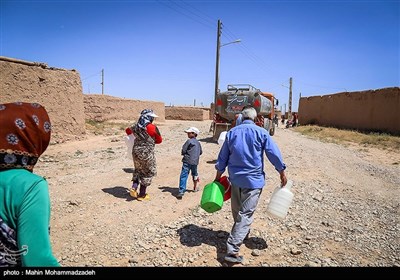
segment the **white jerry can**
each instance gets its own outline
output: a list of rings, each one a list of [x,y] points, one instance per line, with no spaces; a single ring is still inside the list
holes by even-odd
[[[290,190],[293,185],[293,181],[289,180],[285,186],[281,187],[280,186],[276,187],[272,194],[271,198],[267,207],[267,212],[271,215],[278,218],[283,219],[285,218],[288,212],[288,210],[292,202],[294,195]]]
[[[133,159],[132,156],[132,151],[134,143],[135,138],[133,134],[129,134],[129,135],[124,136],[124,140],[127,148],[127,158],[129,159]]]
[[[222,146],[224,142],[226,137],[227,131],[222,131],[220,134],[219,138],[218,139],[218,145],[221,146]]]

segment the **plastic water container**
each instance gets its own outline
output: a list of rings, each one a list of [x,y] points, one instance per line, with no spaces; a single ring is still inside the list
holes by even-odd
[[[223,185],[218,182],[213,182],[208,184],[204,187],[200,204],[202,209],[209,213],[212,213],[217,211],[221,209],[223,205],[224,197],[223,199],[225,190]]]
[[[124,140],[127,148],[127,158],[129,159],[133,159],[132,154],[133,147],[135,138],[133,134],[128,134],[130,135],[124,136]]]
[[[218,142],[218,145],[222,146],[224,142],[226,137],[227,131],[222,131],[224,132],[221,132],[217,142]]]
[[[276,187],[272,194],[271,198],[267,207],[267,212],[271,215],[278,218],[283,219],[285,218],[288,212],[289,206],[291,205],[294,195],[290,190],[293,185],[293,181],[289,180],[288,180],[287,184],[283,187],[279,187],[281,186]]]

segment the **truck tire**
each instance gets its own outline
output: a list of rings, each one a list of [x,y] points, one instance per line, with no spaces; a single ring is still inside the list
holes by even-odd
[[[275,132],[275,125],[273,121],[267,118],[264,118],[264,128],[269,132],[270,136],[273,136]]]
[[[275,132],[275,123],[272,123],[272,124],[271,128],[269,132],[270,136],[273,136]]]
[[[217,142],[221,133],[221,132],[226,131],[230,130],[228,129],[230,128],[228,124],[218,124],[214,126],[213,141],[216,142]]]

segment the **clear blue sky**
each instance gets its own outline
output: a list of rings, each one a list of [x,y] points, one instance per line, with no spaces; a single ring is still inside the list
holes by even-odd
[[[0,13],[0,55],[31,61],[43,62],[53,67],[77,70],[81,74],[83,93],[101,93],[101,70],[104,69],[104,93],[112,96],[165,102],[165,105],[203,105],[208,107],[214,98],[217,26],[218,18],[223,22],[221,41],[222,45],[241,38],[241,43],[231,44],[221,47],[219,88],[224,91],[228,84],[250,84],[264,91],[274,93],[280,101],[280,106],[288,106],[289,78],[293,77],[293,111],[297,110],[299,96],[312,96],[347,91],[354,91],[400,86],[400,1],[379,0],[375,1],[217,1],[109,1],[35,1],[1,0]]]

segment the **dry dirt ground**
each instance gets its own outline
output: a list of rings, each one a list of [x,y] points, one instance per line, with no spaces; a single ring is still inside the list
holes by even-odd
[[[221,211],[209,214],[199,207],[202,192],[188,192],[181,201],[176,199],[181,163],[180,149],[188,136],[182,131],[191,126],[197,126],[201,132],[198,138],[203,148],[199,170],[202,187],[213,180],[215,173],[214,165],[220,146],[212,141],[209,129],[211,121],[168,121],[157,123],[164,139],[163,143],[156,146],[158,173],[148,190],[152,200],[142,202],[131,199],[128,193],[133,165],[126,155],[126,147],[123,139],[124,131],[111,129],[104,135],[90,135],[87,140],[51,145],[37,164],[35,172],[48,179],[52,204],[51,229],[51,239],[54,253],[63,266],[197,266],[217,267],[229,265],[222,260],[226,250],[225,242],[233,222],[230,212],[230,201],[225,202]],[[246,261],[241,266],[400,266],[399,215],[400,153],[369,149],[358,146],[346,147],[310,139],[291,130],[279,127],[273,137],[281,149],[287,168],[287,177],[294,181],[293,191],[294,199],[287,217],[283,220],[268,216],[266,208],[272,192],[279,183],[279,176],[266,159],[267,185],[262,194],[249,239],[240,247]],[[192,190],[192,182],[188,180],[188,189]]]

